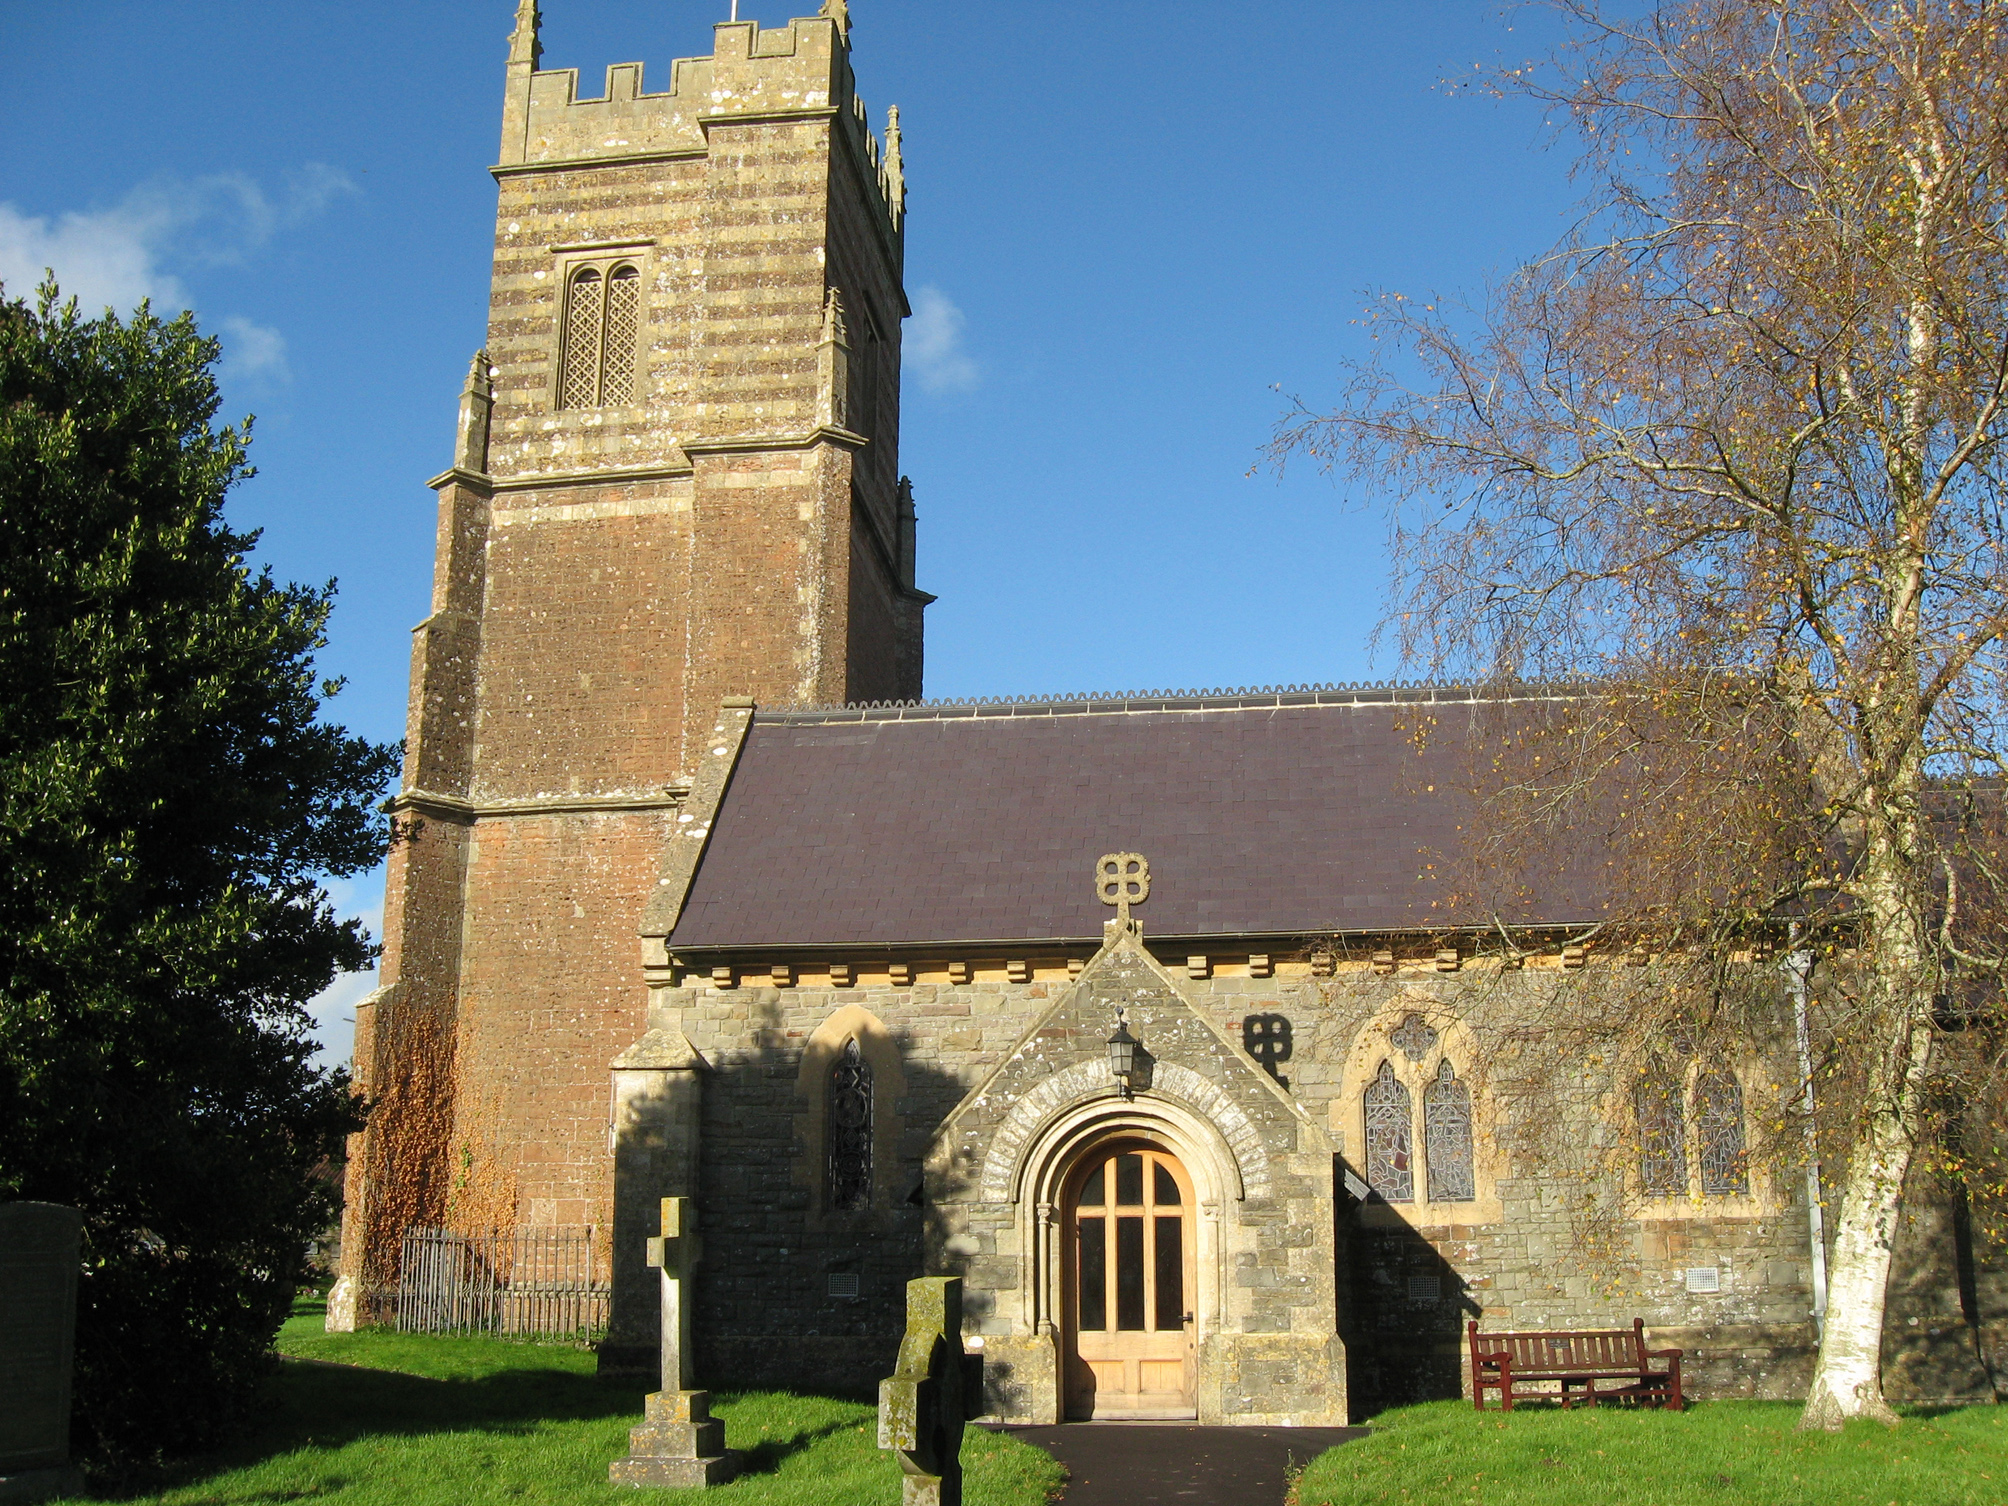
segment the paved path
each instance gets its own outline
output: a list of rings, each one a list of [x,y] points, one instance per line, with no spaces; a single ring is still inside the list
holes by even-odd
[[[1283,1506],[1286,1471],[1292,1463],[1300,1467],[1329,1447],[1367,1435],[1366,1427],[1246,1427],[1114,1422],[999,1428],[1013,1437],[1046,1449],[1071,1472],[1063,1506]]]

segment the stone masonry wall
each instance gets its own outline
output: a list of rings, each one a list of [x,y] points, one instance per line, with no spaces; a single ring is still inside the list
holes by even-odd
[[[930,1142],[959,1101],[1017,1048],[1030,1024],[1072,986],[1067,958],[969,958],[968,982],[951,982],[948,964],[915,960],[912,982],[893,984],[886,964],[859,963],[854,987],[833,987],[826,971],[790,968],[786,987],[747,965],[725,989],[694,975],[656,995],[651,1023],[683,1034],[705,1059],[701,1196],[712,1243],[700,1297],[707,1384],[802,1384],[863,1393],[896,1349],[902,1282],[950,1268],[966,1276],[971,1327],[998,1342],[1024,1326],[1007,1210],[984,1206],[970,1170],[926,1186],[926,1209],[913,1205]],[[1751,1198],[1645,1205],[1610,1238],[1587,1239],[1564,1186],[1504,1153],[1514,1127],[1495,1122],[1483,1088],[1488,1029],[1530,991],[1569,986],[1556,959],[1534,959],[1523,974],[1441,973],[1425,959],[1385,975],[1360,962],[1316,978],[1305,960],[1277,961],[1272,977],[1251,976],[1244,957],[1202,959],[1203,977],[1188,977],[1183,955],[1160,958],[1220,1033],[1255,1046],[1356,1172],[1361,1162],[1360,1068],[1391,1052],[1386,1034],[1411,1011],[1435,1021],[1458,1074],[1478,1086],[1479,1201],[1406,1207],[1356,1199],[1318,1178],[1318,1206],[1339,1225],[1330,1311],[1345,1341],[1354,1415],[1464,1389],[1463,1322],[1475,1317],[1487,1328],[1622,1326],[1643,1316],[1655,1342],[1686,1347],[1691,1388],[1699,1395],[1800,1395],[1814,1347],[1803,1182],[1788,1169],[1758,1176]],[[803,1046],[840,1008],[868,1009],[897,1045],[906,1091],[883,1111],[899,1118],[897,1165],[878,1167],[879,1188],[868,1215],[818,1216],[812,1189],[821,1167],[802,1165]],[[1920,1397],[1985,1394],[1938,1206],[1927,1195],[1903,1240],[1891,1287],[1892,1393]],[[1304,1326],[1290,1294],[1291,1248],[1311,1235],[1294,1205],[1252,1243],[1240,1271],[1246,1332]],[[1062,1027],[1061,1055],[1092,1062],[1114,1018],[1106,999]],[[1208,1054],[1157,1019],[1138,1032],[1158,1063],[1177,1066]],[[1977,1283],[1989,1347],[2001,1348],[1998,1267],[1984,1249]],[[1061,1064],[1057,1057],[999,1095],[1006,1104]],[[1686,1271],[1712,1268],[1721,1290],[1689,1292]],[[830,1273],[857,1274],[857,1298],[830,1296]],[[966,1113],[954,1128],[980,1147],[987,1123]],[[1260,1251],[1273,1239],[1282,1263],[1272,1268]],[[1768,1085],[1752,1080],[1745,1091],[1754,1106]]]

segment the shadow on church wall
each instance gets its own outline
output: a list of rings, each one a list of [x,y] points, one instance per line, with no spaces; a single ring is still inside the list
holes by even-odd
[[[1392,1407],[1462,1396],[1463,1326],[1482,1312],[1466,1280],[1419,1230],[1377,1193],[1354,1197],[1343,1162],[1335,1157],[1335,1213],[1339,1267],[1340,1333],[1346,1344],[1352,1418],[1356,1423]]]
[[[903,1122],[897,1157],[888,1165],[873,1167],[873,1193],[865,1207],[818,1210],[816,1184],[824,1169],[800,1165],[807,1151],[798,1132],[800,1048],[766,1045],[720,1060],[704,1075],[698,1196],[706,1247],[697,1282],[697,1336],[701,1376],[714,1390],[784,1387],[864,1399],[875,1398],[878,1381],[893,1370],[904,1322],[905,1283],[930,1272],[924,1269],[924,1231],[929,1212],[920,1198],[921,1164],[929,1134],[968,1091],[965,1082],[917,1057],[909,1033],[895,1029],[906,1089],[894,1102],[875,1102],[875,1112],[897,1114]]]

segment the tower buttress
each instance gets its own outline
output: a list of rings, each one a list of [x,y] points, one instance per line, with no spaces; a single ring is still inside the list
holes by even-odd
[[[682,59],[652,81],[638,62],[612,66],[597,97],[581,97],[577,70],[542,67],[537,0],[520,0],[508,44],[488,340],[462,391],[451,468],[441,475],[433,612],[415,633],[407,756],[386,904],[383,985],[358,1045],[358,1073],[386,1103],[355,1152],[344,1270],[363,1286],[386,1279],[407,1224],[610,1226],[612,1174],[605,1129],[608,1062],[642,1033],[645,1005],[636,931],[666,841],[725,699],[775,704],[918,697],[924,593],[914,587],[912,503],[898,460],[905,177],[895,111],[883,151],[854,88],[848,7],[838,0],[784,27],[718,23],[709,55]]]

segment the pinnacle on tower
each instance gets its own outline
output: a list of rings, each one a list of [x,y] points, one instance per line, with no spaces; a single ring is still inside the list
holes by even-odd
[[[840,37],[848,44],[851,21],[846,0],[823,0],[819,14],[833,19]]]
[[[896,224],[903,214],[905,192],[899,107],[895,105],[889,109],[885,151],[882,168],[882,176],[888,202]]]
[[[473,356],[461,397],[459,422],[453,461],[455,469],[479,476],[486,472],[493,400],[492,370],[488,352],[484,347]]]
[[[542,51],[539,37],[540,21],[537,0],[520,0],[516,13],[515,26],[510,38],[510,64],[527,63],[533,71],[540,65]]]

